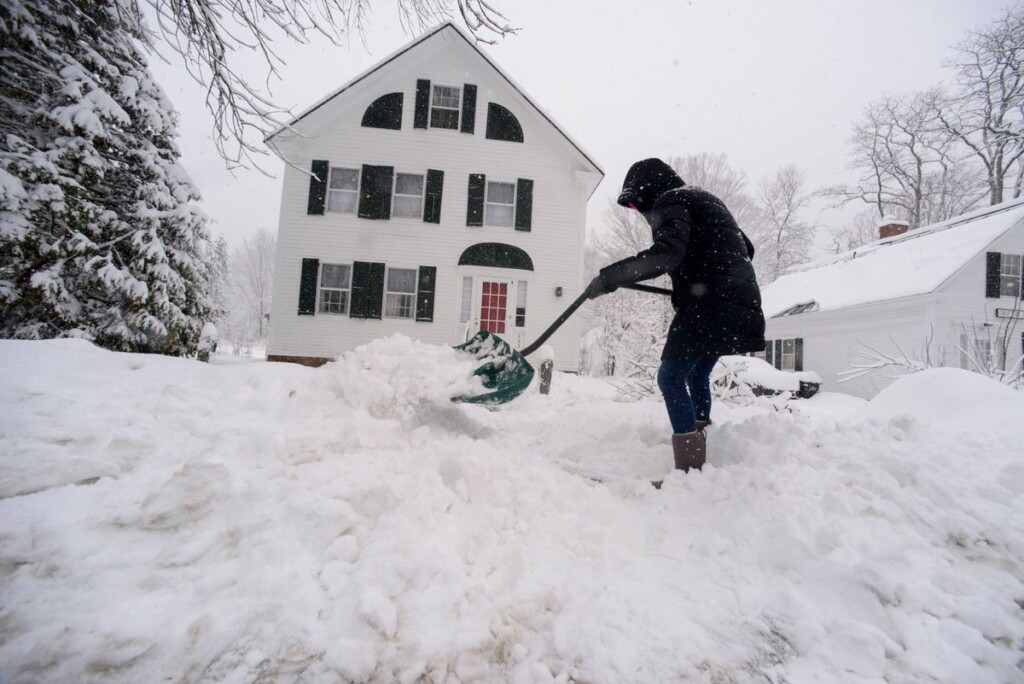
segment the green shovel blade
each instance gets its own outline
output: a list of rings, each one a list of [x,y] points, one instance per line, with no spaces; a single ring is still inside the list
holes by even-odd
[[[481,379],[484,388],[489,391],[476,395],[455,397],[451,400],[458,403],[493,404],[503,404],[516,398],[528,387],[534,376],[534,369],[519,352],[498,336],[486,331],[481,331],[468,341],[454,348],[471,354],[481,363],[473,374]]]

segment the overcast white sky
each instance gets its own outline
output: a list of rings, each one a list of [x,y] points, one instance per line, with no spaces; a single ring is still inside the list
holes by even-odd
[[[967,30],[998,17],[1008,2],[990,0],[492,0],[521,31],[485,49],[602,167],[607,176],[591,200],[588,217],[590,231],[600,227],[608,199],[616,194],[629,165],[638,158],[725,152],[733,166],[747,173],[751,189],[761,177],[792,161],[806,172],[809,188],[851,180],[847,141],[853,122],[867,103],[887,92],[909,92],[936,85],[949,75],[941,65]],[[233,247],[261,226],[276,231],[280,198],[280,178],[266,178],[257,170],[228,173],[212,146],[210,118],[203,106],[204,92],[186,77],[179,63],[153,60],[154,73],[181,113],[180,140],[185,165],[202,192],[214,235],[223,233]],[[271,91],[276,102],[299,112],[416,37],[399,29],[391,1],[379,0],[365,41],[339,47],[322,40],[311,46],[278,44],[287,62]],[[808,215],[828,227],[842,226],[854,210]],[[267,167],[279,173],[282,165],[269,161]]]

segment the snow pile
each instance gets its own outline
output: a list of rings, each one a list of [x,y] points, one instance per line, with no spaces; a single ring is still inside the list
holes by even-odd
[[[1024,424],[1024,394],[975,373],[953,368],[933,368],[906,376],[901,381],[887,387],[866,405],[863,413],[864,417],[885,419],[895,415],[903,415],[944,427],[968,430],[981,429],[992,423],[1008,426]]]
[[[0,679],[6,683],[87,681],[310,682],[607,682],[1014,681],[1024,643],[1024,457],[1017,418],[1007,412],[976,416],[969,427],[900,414],[961,391],[975,405],[1010,406],[1000,387],[988,381],[967,388],[962,377],[923,374],[898,381],[870,404],[819,393],[790,414],[715,406],[705,472],[670,476],[660,492],[634,477],[665,473],[671,462],[667,420],[658,401],[624,402],[607,383],[559,374],[548,397],[531,391],[497,411],[440,401],[460,380],[447,351],[395,337],[368,345],[321,369],[262,363],[216,366],[166,358],[102,352],[80,341],[0,344]],[[566,471],[608,479],[605,485]]]
[[[354,408],[364,410],[375,418],[395,418],[406,420],[412,418],[418,408],[431,403],[448,404],[452,397],[477,394],[486,391],[472,373],[480,363],[471,357],[452,348],[426,344],[399,335],[375,340],[341,356],[338,360],[325,366],[330,389],[343,398]]]

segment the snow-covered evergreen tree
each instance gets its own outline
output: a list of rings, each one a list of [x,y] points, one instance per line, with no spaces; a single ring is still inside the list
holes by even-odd
[[[205,322],[210,318],[209,277],[203,256],[209,252],[205,217],[197,208],[199,196],[179,162],[175,139],[175,114],[168,99],[149,74],[143,48],[146,38],[136,4],[129,0],[41,1],[0,0],[0,49],[5,67],[0,73],[0,275],[0,336],[22,338],[83,337],[114,350],[194,355]]]

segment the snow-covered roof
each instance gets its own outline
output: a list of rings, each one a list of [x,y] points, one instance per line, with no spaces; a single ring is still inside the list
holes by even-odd
[[[534,101],[518,83],[514,80],[495,62],[482,51],[476,43],[451,21],[446,21],[395,51],[375,65],[355,77],[293,118],[289,124],[282,126],[266,137],[266,142],[271,140],[350,88],[379,70],[417,45],[445,32],[453,34],[465,41],[494,71],[522,96],[525,101],[550,125],[564,138],[575,151],[603,177],[604,172],[588,153],[542,108]]]
[[[853,250],[812,263],[780,278],[764,288],[762,293],[764,313],[769,317],[794,309],[791,313],[835,310],[851,306],[931,293],[990,244],[1024,219],[1024,198],[989,207],[900,235],[876,241]]]

